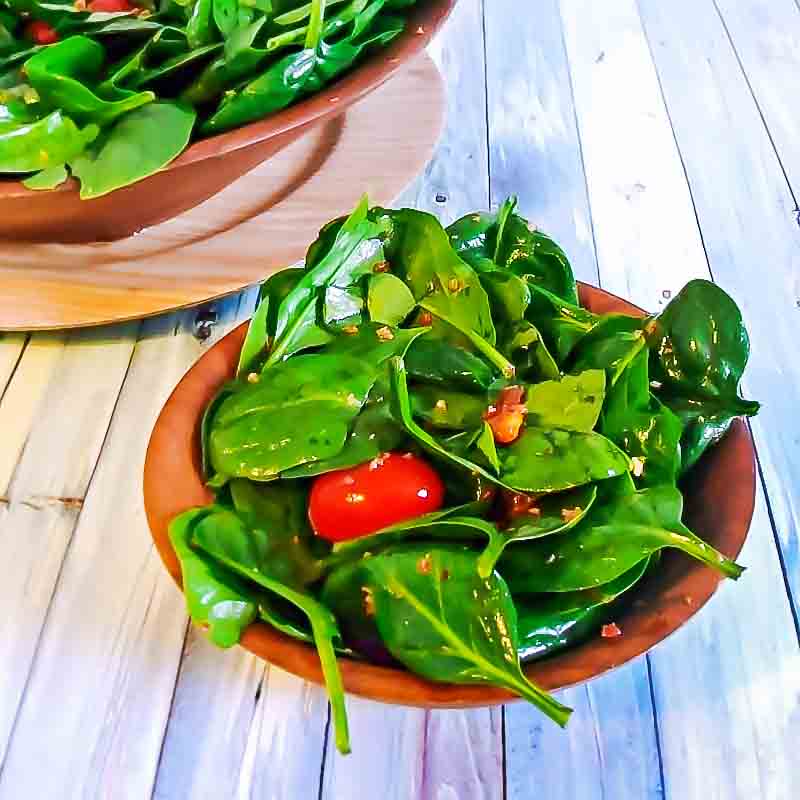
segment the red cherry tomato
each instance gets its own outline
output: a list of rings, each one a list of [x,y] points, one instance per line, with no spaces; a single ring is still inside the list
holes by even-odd
[[[25,28],[25,33],[28,39],[36,44],[47,45],[57,42],[60,38],[57,32],[48,23],[38,20],[29,23]]]
[[[442,507],[445,487],[436,472],[423,460],[411,454],[387,453],[369,462],[350,469],[328,473],[317,478],[312,487],[309,504],[309,519],[317,535],[331,542],[345,541],[367,535],[387,526],[435,511]]]
[[[109,13],[131,11],[137,7],[128,1],[130,0],[91,0],[87,6],[90,11],[97,12],[107,12]]]

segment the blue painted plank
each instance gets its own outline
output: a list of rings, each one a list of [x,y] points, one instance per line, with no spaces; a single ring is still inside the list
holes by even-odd
[[[490,139],[490,176],[493,201],[499,202],[508,194],[518,194],[522,212],[564,246],[579,277],[595,284],[598,280],[590,212],[558,2],[547,0],[537,5],[536,15],[520,15],[515,0],[496,0],[486,10],[487,61]],[[549,800],[578,800],[608,797],[655,800],[661,796],[660,768],[646,662],[642,660],[587,686],[563,692],[563,700],[576,708],[567,730],[563,732],[523,702],[506,707],[507,797],[513,800],[541,795]]]

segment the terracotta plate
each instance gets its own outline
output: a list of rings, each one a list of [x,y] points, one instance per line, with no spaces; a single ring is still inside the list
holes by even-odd
[[[147,453],[144,476],[145,507],[153,539],[170,574],[180,584],[180,569],[167,535],[168,522],[180,511],[209,502],[210,496],[202,483],[198,431],[201,414],[222,383],[233,376],[247,325],[242,325],[214,346],[185,376],[166,404],[156,424]],[[644,653],[688,621],[710,599],[721,579],[718,573],[674,551],[667,551],[657,574],[638,588],[635,600],[616,620],[624,636],[612,639],[597,638],[526,668],[526,674],[546,689],[557,689],[589,680]],[[686,523],[728,557],[735,558],[744,544],[752,516],[755,497],[755,457],[748,427],[738,419],[722,442],[705,456],[693,473],[686,495]],[[417,677],[406,671],[339,659],[346,691],[380,701],[423,707],[469,707],[501,703],[513,698],[506,691],[487,686],[438,684]],[[241,643],[246,649],[287,671],[318,684],[324,682],[315,649],[281,634],[264,623],[255,623],[246,630]],[[581,284],[581,301],[594,312],[616,311],[641,316],[641,310],[601,290]]]

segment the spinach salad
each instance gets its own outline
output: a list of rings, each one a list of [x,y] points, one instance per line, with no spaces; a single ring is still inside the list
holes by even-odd
[[[0,174],[24,181],[30,189],[51,189],[72,176],[80,181],[80,197],[95,198],[154,174],[178,156],[192,141],[254,122],[322,89],[356,64],[364,55],[385,46],[405,29],[408,11],[418,0],[110,0],[0,0]]]
[[[241,351],[237,374],[207,408],[201,431],[204,469],[216,502],[176,517],[169,532],[181,565],[189,613],[220,647],[232,646],[255,619],[317,648],[330,695],[338,748],[350,748],[337,656],[400,665],[431,681],[492,684],[522,696],[563,726],[571,711],[527,680],[520,665],[596,635],[624,635],[613,619],[639,581],[658,568],[661,550],[672,547],[735,580],[743,570],[689,530],[682,522],[681,479],[740,415],[754,415],[759,404],[740,398],[738,385],[748,357],[748,338],[736,304],[712,282],[693,280],[656,316],[598,315],[581,306],[569,261],[556,243],[527,224],[508,200],[497,214],[471,214],[445,229],[428,213],[370,208],[366,198],[349,217],[328,223],[307,253],[305,267],[282,270],[265,281]]]

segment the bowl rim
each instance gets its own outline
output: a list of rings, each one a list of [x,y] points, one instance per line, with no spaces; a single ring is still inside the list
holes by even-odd
[[[216,343],[183,377],[165,404],[154,427],[147,451],[144,470],[144,502],[151,535],[166,568],[180,589],[180,568],[166,532],[169,519],[182,510],[209,502],[212,496],[201,481],[199,422],[207,401],[225,380],[232,377],[248,322],[244,322]],[[623,637],[604,639],[598,636],[523,667],[525,674],[543,688],[551,691],[581,684],[639,657],[680,628],[708,602],[724,578],[710,568],[690,559],[675,560],[674,578],[664,582],[654,604],[635,600],[620,615]],[[448,684],[429,681],[401,668],[381,666],[344,657],[337,658],[346,692],[382,702],[427,708],[461,708],[491,706],[519,699],[509,691],[486,684]],[[728,497],[739,496],[739,502],[719,504],[716,509],[700,502],[703,511],[720,516],[725,543],[715,543],[730,559],[739,556],[749,531],[756,495],[756,459],[749,427],[739,418],[713,452],[734,461],[735,486],[727,477],[720,487]],[[325,685],[316,648],[286,636],[264,622],[256,621],[245,630],[239,644],[252,653],[287,672],[320,685]],[[641,309],[599,288],[579,283],[581,302],[596,311],[645,316]],[[185,499],[176,498],[181,481],[190,485]]]
[[[375,51],[342,77],[308,98],[259,120],[195,142],[160,171],[167,171],[228,153],[281,135],[310,124],[322,123],[340,114],[384,83],[421,53],[444,24],[455,7],[457,0],[426,0],[421,5],[415,6],[409,15],[405,30],[386,47]],[[34,191],[25,187],[22,181],[0,181],[0,200],[30,194]],[[77,181],[71,178],[55,188],[45,191],[52,193],[77,191]]]

